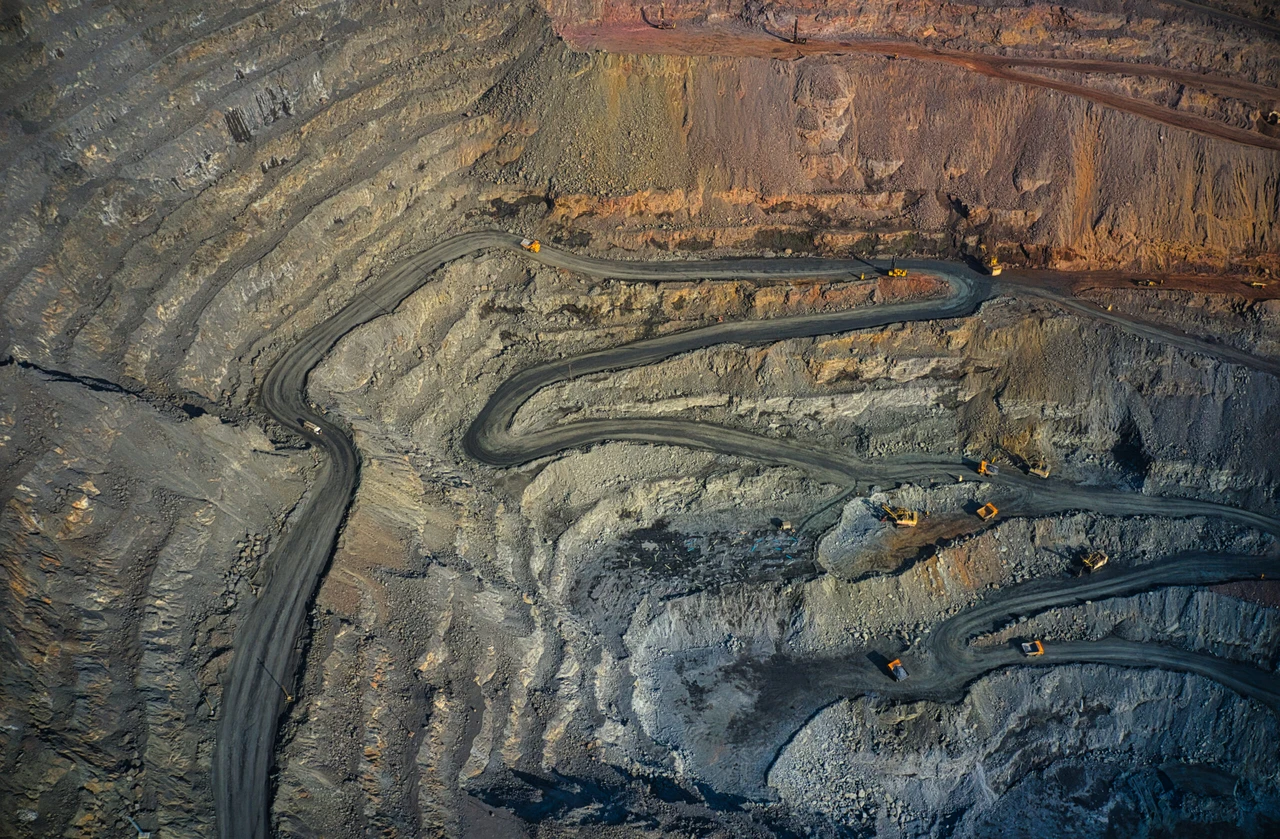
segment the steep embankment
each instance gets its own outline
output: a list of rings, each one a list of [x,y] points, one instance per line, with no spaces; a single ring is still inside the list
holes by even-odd
[[[5,430],[0,445],[4,597],[3,726],[0,731],[0,811],[17,835],[103,835],[129,829],[125,814],[166,835],[208,835],[214,830],[209,775],[213,734],[237,628],[272,571],[272,551],[314,473],[315,456],[275,430],[221,422],[246,420],[260,377],[285,344],[344,303],[370,272],[455,222],[473,203],[460,175],[512,128],[504,116],[477,107],[488,91],[550,41],[541,17],[530,8],[499,3],[454,10],[446,4],[395,8],[318,1],[297,3],[57,3],[5,4],[0,17],[0,352]]]
[[[1013,261],[1068,267],[1280,267],[1274,260],[1280,131],[1266,121],[1280,101],[1280,72],[1270,38],[1159,4],[1135,3],[1126,15],[1106,10],[870,3],[842,10],[746,6],[729,14],[705,4],[666,4],[673,32],[644,27],[634,6],[551,3],[556,29],[578,48],[605,51],[592,57],[592,71],[558,83],[532,83],[543,121],[518,162],[500,171],[512,203],[522,194],[548,194],[556,201],[551,221],[601,246],[861,250],[877,247],[947,252],[987,245]],[[800,14],[809,44],[794,48],[777,35]],[[1239,145],[1241,137],[1272,147]],[[1214,140],[1215,125],[1230,137]]]

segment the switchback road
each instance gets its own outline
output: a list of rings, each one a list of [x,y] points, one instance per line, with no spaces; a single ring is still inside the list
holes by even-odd
[[[234,638],[232,663],[226,677],[213,768],[214,790],[220,837],[268,837],[269,831],[270,777],[278,722],[295,679],[308,608],[326,569],[358,479],[360,455],[345,431],[309,407],[305,394],[308,375],[345,333],[395,308],[444,264],[485,248],[513,250],[545,264],[601,278],[659,281],[729,278],[848,278],[866,269],[864,261],[819,259],[737,260],[644,263],[594,259],[546,247],[537,256],[520,251],[518,237],[498,232],[477,232],[455,236],[402,263],[365,290],[332,317],[309,330],[267,373],[259,404],[276,421],[309,440],[326,455],[312,494],[272,555],[266,584]],[[466,435],[465,447],[474,458],[503,467],[605,440],[627,440],[691,446],[805,468],[818,477],[844,482],[851,478],[891,482],[952,473],[963,467],[960,459],[863,462],[790,442],[763,438],[740,430],[677,420],[607,420],[573,423],[517,438],[510,433],[510,422],[522,403],[544,386],[575,376],[652,363],[681,352],[725,342],[752,344],[873,327],[897,321],[947,318],[968,315],[991,293],[989,281],[961,266],[935,262],[903,263],[928,269],[950,282],[953,294],[945,299],[886,305],[850,312],[714,325],[532,368],[501,384]],[[1075,508],[1114,514],[1217,515],[1276,534],[1280,523],[1261,514],[1192,499],[1172,499],[1078,487],[1059,480],[1044,482],[1010,474],[995,480],[1010,497],[1008,512],[1029,516]],[[1148,648],[1094,647],[1086,654],[1108,658],[1108,663],[1148,666]],[[1186,338],[1116,315],[1117,326],[1178,343]],[[306,430],[307,421],[322,429],[319,435]],[[1222,348],[1196,344],[1196,348],[1219,352]]]

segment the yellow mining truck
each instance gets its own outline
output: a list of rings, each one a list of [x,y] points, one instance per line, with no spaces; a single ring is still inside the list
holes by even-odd
[[[526,238],[521,240],[521,247],[533,253],[539,253],[541,249],[541,244],[539,240],[531,240]]]

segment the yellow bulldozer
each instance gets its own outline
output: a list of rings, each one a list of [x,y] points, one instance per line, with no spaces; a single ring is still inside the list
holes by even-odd
[[[1109,556],[1104,552],[1097,550],[1093,550],[1083,556],[1081,561],[1083,569],[1091,573],[1098,571],[1109,563]]]
[[[902,527],[914,527],[918,525],[919,519],[919,513],[916,511],[899,507],[895,507],[885,504],[881,506],[888,521],[891,521],[894,525]]]

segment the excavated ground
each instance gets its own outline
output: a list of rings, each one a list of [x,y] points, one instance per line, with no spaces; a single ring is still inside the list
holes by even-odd
[[[802,522],[847,488],[814,484],[799,473],[674,449],[612,444],[506,473],[458,464],[457,436],[498,381],[535,361],[642,337],[652,329],[818,309],[823,291],[846,307],[901,299],[872,282],[768,289],[763,293],[737,283],[697,284],[698,309],[684,304],[689,288],[596,282],[492,256],[452,267],[395,313],[351,334],[312,380],[313,396],[330,395],[326,411],[354,418],[358,442],[370,455],[354,517],[365,544],[375,528],[411,544],[409,570],[330,576],[321,595],[322,623],[354,640],[312,651],[320,707],[348,707],[347,667],[379,674],[361,690],[367,720],[389,714],[411,685],[430,685],[430,738],[415,747],[403,727],[356,728],[346,758],[321,734],[294,741],[285,773],[308,823],[337,823],[341,813],[321,807],[323,779],[362,766],[366,789],[384,788],[410,770],[434,779],[445,764],[476,797],[535,819],[584,820],[595,829],[644,817],[672,830],[687,807],[736,830],[771,831],[793,824],[904,829],[907,835],[948,835],[1006,821],[1012,804],[993,805],[1021,774],[987,797],[864,783],[875,804],[850,816],[842,785],[808,784],[804,760],[829,760],[805,731],[804,659],[910,648],[941,619],[1014,581],[1073,573],[1083,549],[1101,547],[1127,565],[1155,562],[1179,550],[1266,551],[1270,538],[1208,520],[1125,519],[1081,513],[985,528],[964,509],[979,487],[967,484],[906,487],[886,496],[864,486],[798,535],[778,530],[776,519]],[[1043,304],[1001,299],[971,319],[748,349],[723,347],[620,373],[585,377],[539,394],[516,418],[521,431],[595,415],[679,416],[732,425],[873,457],[900,453],[998,450],[1050,459],[1057,473],[1082,481],[1223,499],[1258,510],[1274,508],[1276,462],[1232,429],[1261,428],[1275,412],[1275,380],[1119,335]],[[1246,587],[1230,595],[1208,593],[1182,632],[1127,599],[1063,617],[1050,613],[1024,629],[1055,640],[1097,637],[1109,620],[1133,636],[1234,655],[1274,670],[1274,610],[1241,602],[1259,593]],[[1192,742],[1178,737],[1119,751],[1054,731],[1042,747],[1022,721],[1019,748],[1051,748],[1067,764],[1129,778],[1138,758],[1177,765]],[[1155,814],[1133,807],[1134,788],[1160,802],[1161,819],[1200,821],[1205,812],[1172,804],[1153,773],[1107,799],[1105,825]],[[1197,677],[1165,675],[1143,682],[1110,671],[1111,705],[1160,703],[1171,681],[1227,699],[1232,695]],[[875,514],[886,499],[931,511],[943,525],[935,542],[897,540]],[[1233,815],[1248,821],[1272,813],[1276,778],[1263,771],[1255,800]],[[1253,314],[1218,296],[1211,317],[1240,336]],[[396,628],[408,608],[435,627],[426,647]],[[760,704],[772,684],[799,684],[784,710]],[[461,522],[450,543],[430,538],[436,518]],[[1240,748],[1266,748],[1246,722],[1239,723]],[[1201,704],[1165,709],[1172,731]],[[1038,696],[1041,675],[1034,671],[1010,677]],[[470,398],[459,405],[438,395],[459,381]],[[353,544],[339,553],[337,567],[364,562]],[[909,804],[879,812],[882,790]],[[1031,762],[1050,785],[1061,765]],[[1274,341],[1278,325],[1266,318],[1257,342]],[[448,352],[419,361],[417,349],[433,343]],[[1264,708],[1231,698],[1243,712],[1270,719]],[[668,785],[637,794],[639,778]],[[1067,813],[1047,810],[1036,817],[1049,825]],[[462,810],[445,798],[431,812]]]
[[[610,2],[361,4],[0,3],[0,836],[120,836],[136,823],[167,838],[217,833],[209,771],[236,634],[281,557],[272,549],[316,492],[320,453],[263,417],[256,398],[265,373],[290,344],[402,259],[461,229],[507,228],[584,252],[650,260],[752,254],[1001,256],[1012,287],[970,317],[748,347],[722,344],[635,369],[577,377],[540,391],[515,417],[521,433],[589,418],[652,417],[705,421],[868,459],[905,456],[1045,458],[1065,480],[1280,513],[1280,386],[1274,376],[1145,339],[1017,291],[1019,268],[1071,269],[1050,279],[1097,306],[1280,361],[1280,153],[1175,123],[1183,114],[1272,140],[1280,77],[1274,34],[1186,3],[956,4],[865,2],[841,8],[665,4],[685,47],[634,30],[640,7]],[[461,437],[499,383],[533,364],[697,326],[938,298],[946,286],[925,274],[821,281],[629,283],[580,276],[493,251],[451,262],[397,309],[349,333],[308,379],[308,398],[352,436],[362,457],[358,489],[310,617],[299,675],[267,673],[291,699],[276,739],[271,818],[278,836],[1267,836],[1280,818],[1276,711],[1196,675],[1080,664],[994,671],[946,703],[832,696],[817,671],[914,650],[946,619],[1023,581],[1073,575],[1084,550],[1106,549],[1117,569],[1159,564],[1177,551],[1275,552],[1275,538],[1224,521],[1074,512],[983,525],[970,511],[989,496],[973,481],[831,485],[799,470],[671,446],[608,443],[502,470],[466,458]],[[1277,673],[1278,584],[1269,580],[1152,591],[1029,615],[975,641],[1129,639],[1204,652]],[[1156,116],[968,67],[998,59],[1145,62],[1147,74],[1000,64],[1165,109]],[[970,55],[948,61],[815,48],[861,38]],[[815,49],[802,57],[775,36],[766,59],[742,46],[787,30],[798,13]],[[895,531],[879,519],[885,501],[931,512],[916,531]],[[1264,20],[1266,3],[1220,5]]]

